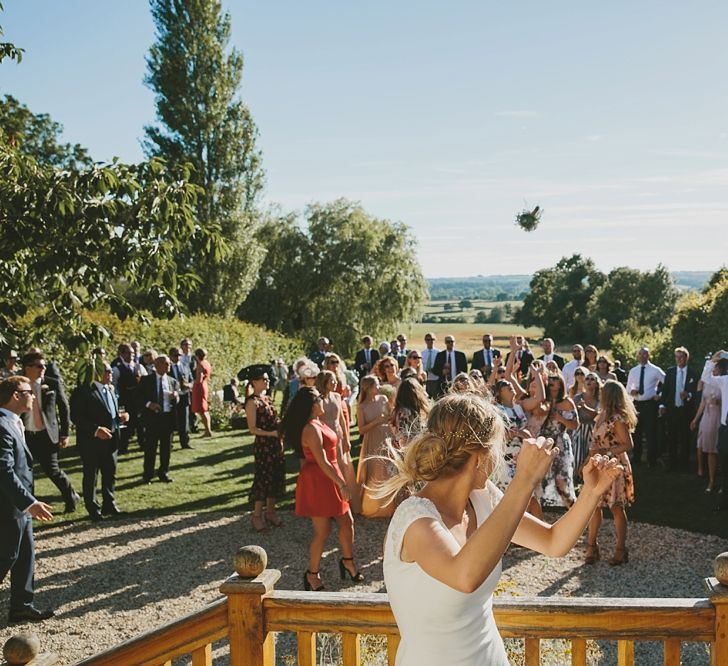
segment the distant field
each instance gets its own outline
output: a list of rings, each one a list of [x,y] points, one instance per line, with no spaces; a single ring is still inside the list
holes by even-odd
[[[459,316],[474,317],[478,311],[483,310],[489,313],[491,309],[497,306],[503,307],[507,304],[514,308],[521,307],[522,301],[513,300],[507,301],[490,301],[474,299],[469,299],[474,307],[463,310],[457,308],[453,310],[445,310],[445,304],[453,304],[457,306],[460,300],[453,300],[431,301],[425,307],[424,314],[428,316]]]
[[[484,324],[462,323],[417,323],[412,325],[405,331],[408,335],[408,346],[420,349],[425,348],[424,337],[427,332],[434,332],[437,337],[436,348],[444,348],[443,338],[449,334],[455,337],[455,348],[465,352],[470,356],[473,352],[482,347],[482,337],[486,332],[494,336],[494,347],[504,351],[508,349],[510,336],[516,334],[525,334],[533,346],[540,341],[543,334],[541,329],[536,327],[524,328],[514,324]]]

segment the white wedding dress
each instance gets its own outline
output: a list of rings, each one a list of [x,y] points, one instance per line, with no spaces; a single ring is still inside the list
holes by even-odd
[[[415,563],[404,562],[399,558],[405,532],[415,520],[426,517],[443,522],[434,504],[429,499],[413,496],[403,502],[395,511],[386,536],[383,561],[385,582],[391,606],[400,631],[401,639],[395,661],[397,666],[508,666],[508,659],[492,613],[492,596],[501,574],[502,566],[500,561],[482,585],[472,593],[460,592],[431,577]],[[503,494],[489,481],[485,489],[473,491],[470,496],[479,526],[486,520]]]

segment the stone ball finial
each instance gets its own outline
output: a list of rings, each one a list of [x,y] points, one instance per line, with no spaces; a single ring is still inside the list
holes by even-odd
[[[255,578],[264,571],[267,565],[267,553],[262,547],[255,545],[248,545],[238,549],[234,559],[234,568],[238,575],[243,578]]]
[[[715,578],[724,586],[728,587],[728,552],[723,552],[716,557],[714,561],[714,568]]]
[[[39,639],[35,634],[27,633],[20,633],[9,638],[4,645],[3,650],[3,657],[9,664],[21,666],[26,664],[35,658],[38,654],[40,650],[40,643]]]

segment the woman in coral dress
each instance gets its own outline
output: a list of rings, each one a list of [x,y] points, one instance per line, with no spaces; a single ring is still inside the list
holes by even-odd
[[[311,387],[301,387],[289,405],[282,424],[282,428],[285,442],[294,449],[303,461],[296,486],[296,514],[311,518],[314,533],[309,549],[308,568],[303,577],[304,589],[316,591],[324,589],[320,574],[320,566],[322,555],[331,531],[331,520],[336,521],[342,557],[339,561],[339,571],[342,581],[348,575],[353,582],[362,582],[364,578],[355,566],[353,556],[354,524],[349,505],[352,490],[346,483],[337,463],[337,438],[335,432],[320,420],[324,412],[321,397],[316,389]]]
[[[195,371],[195,376],[191,394],[191,408],[193,413],[201,416],[205,431],[202,437],[211,437],[212,435],[208,401],[209,399],[209,379],[211,375],[211,366],[207,358],[207,352],[204,348],[200,348],[195,351],[195,356],[197,360]]]

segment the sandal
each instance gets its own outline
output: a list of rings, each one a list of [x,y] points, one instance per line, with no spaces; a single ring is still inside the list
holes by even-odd
[[[628,551],[626,547],[616,548],[614,556],[608,561],[610,565],[616,566],[624,564],[628,562]],[[621,557],[617,555],[621,553]]]
[[[251,517],[251,523],[254,530],[258,533],[262,533],[268,531],[264,520],[262,516],[256,516],[254,513]]]
[[[316,592],[317,591],[324,590],[325,588],[323,584],[316,588],[313,588],[308,578],[309,575],[319,575],[319,571],[311,571],[307,570],[304,574],[303,580],[304,586],[304,591],[312,591]]]
[[[275,513],[266,512],[264,519],[267,524],[275,528],[279,528],[283,526],[283,522]]]
[[[585,555],[585,564],[589,565],[593,564],[600,559],[600,553],[598,543],[594,542],[593,544],[587,544],[587,549]]]
[[[350,557],[346,558],[341,558],[339,561],[339,567],[341,580],[345,580],[347,573],[353,582],[364,582],[365,578],[358,570],[352,574],[350,570],[345,566],[344,562],[349,561],[353,562],[354,557]]]

